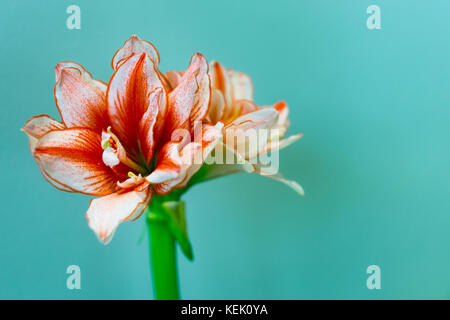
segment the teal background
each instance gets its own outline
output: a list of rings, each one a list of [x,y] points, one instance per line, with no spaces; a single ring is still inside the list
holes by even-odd
[[[263,105],[285,99],[291,107],[291,133],[304,132],[304,138],[281,153],[281,170],[287,177],[299,181],[307,192],[303,199],[282,184],[254,175],[234,175],[196,186],[186,196],[189,233],[194,247],[195,262],[188,262],[179,252],[179,265],[182,297],[188,299],[358,299],[450,298],[450,149],[450,42],[450,1],[379,0],[313,1],[130,1],[7,1],[0,3],[1,181],[0,264],[0,298],[85,299],[148,299],[153,297],[149,274],[147,240],[137,243],[144,228],[143,219],[121,225],[110,245],[102,246],[87,226],[84,215],[90,198],[58,191],[43,180],[28,149],[26,136],[18,130],[33,115],[46,114],[59,119],[53,96],[54,67],[59,61],[72,60],[84,65],[96,78],[107,81],[112,74],[110,60],[117,49],[133,33],[154,43],[161,54],[161,70],[185,68],[194,52],[202,52],[209,60],[217,59],[227,66],[248,73],[254,79],[257,103]],[[72,264],[80,265],[82,274],[82,290],[66,289],[66,267]],[[81,6],[82,30],[68,30],[66,9],[71,3]],[[380,5],[382,30],[368,30],[366,8],[372,4]],[[366,268],[373,264],[381,266],[381,290],[368,290]]]

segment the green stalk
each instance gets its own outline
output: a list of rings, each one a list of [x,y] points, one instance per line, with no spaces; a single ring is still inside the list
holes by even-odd
[[[154,294],[157,300],[179,300],[179,295],[176,258],[176,248],[175,240],[169,229],[167,220],[162,213],[160,204],[154,199],[147,210],[146,219],[149,235],[151,274],[152,274]]]

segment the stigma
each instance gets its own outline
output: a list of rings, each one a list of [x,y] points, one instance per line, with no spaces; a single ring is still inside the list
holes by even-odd
[[[116,144],[111,134],[111,133],[106,132],[102,131],[102,136],[101,145],[103,150],[102,159],[105,165],[106,165],[111,168],[112,168],[120,163],[120,161],[118,157],[117,148]]]

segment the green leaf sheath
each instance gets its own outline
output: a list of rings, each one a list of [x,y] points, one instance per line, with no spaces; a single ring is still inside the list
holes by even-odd
[[[179,244],[182,251],[189,260],[193,261],[193,254],[192,249],[187,233],[186,221],[185,216],[185,206],[184,202],[180,201],[170,201],[166,202],[162,202],[162,206],[168,216],[168,225],[173,235]]]

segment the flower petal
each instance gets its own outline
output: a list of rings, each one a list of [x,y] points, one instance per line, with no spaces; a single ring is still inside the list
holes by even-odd
[[[183,188],[187,185],[190,180],[200,169],[203,165],[205,161],[214,149],[218,143],[222,140],[222,133],[223,125],[220,121],[214,126],[208,125],[204,125],[201,129],[201,138],[196,142],[200,142],[202,146],[201,150],[199,150],[194,154],[190,164],[185,168],[186,173],[181,181],[174,186],[177,188]]]
[[[211,103],[208,114],[207,119],[209,122],[213,123],[217,123],[217,122],[222,120],[225,109],[225,103],[223,95],[218,89],[213,89],[211,95]]]
[[[71,128],[69,129],[51,131],[40,138],[36,144],[34,154],[36,161],[47,177],[68,189],[74,191],[91,195],[100,196],[110,194],[116,190],[116,182],[118,178],[111,170],[103,164],[102,159],[101,136],[94,131],[86,128]]]
[[[280,182],[288,186],[297,193],[302,196],[304,196],[304,191],[301,185],[299,184],[295,181],[286,179],[281,173],[278,173],[274,175],[264,175],[266,174],[260,172],[261,175],[275,180]]]
[[[172,167],[171,170],[172,178],[167,180],[168,175],[159,183],[154,185],[154,189],[157,194],[161,195],[165,195],[169,193],[186,177],[187,169],[192,165],[192,161],[195,157],[195,155],[201,152],[201,144],[194,142],[189,143],[179,152],[177,157],[173,156],[171,158],[176,158],[179,162],[175,164],[179,167]],[[175,172],[177,173],[175,177]]]
[[[41,116],[36,116],[32,118],[26,122],[24,127],[22,130],[28,135],[29,141],[30,150],[33,154],[38,139],[50,131],[63,129],[65,128],[63,124],[53,119],[46,115],[39,115]]]
[[[108,107],[108,111],[113,131],[118,137],[126,149],[135,154],[140,153],[140,129],[139,129],[142,117],[146,115],[152,122],[156,121],[154,115],[158,112],[162,115],[165,115],[165,109],[166,95],[164,87],[154,64],[145,53],[134,55],[123,63],[113,76],[110,82],[107,94]],[[163,97],[159,100],[163,102],[158,106],[152,104],[152,99],[156,97],[150,94],[158,88],[162,91]],[[147,151],[153,148],[150,146],[145,146]],[[148,124],[148,129],[153,127],[153,124]],[[159,107],[158,111],[149,108],[155,108]],[[162,122],[163,116],[159,122]]]
[[[256,157],[264,148],[270,136],[270,128],[277,122],[278,113],[276,110],[269,108],[264,108],[244,115],[239,117],[225,127],[224,142],[230,148],[238,152],[243,158],[248,160]]]
[[[189,118],[194,102],[195,93],[197,92],[198,88],[195,80],[192,76],[190,80],[184,79],[173,91],[169,93],[169,104],[167,118],[166,129],[166,133],[169,134],[177,129],[189,129]],[[170,140],[170,136],[166,136],[167,139]]]
[[[205,118],[208,112],[210,104],[211,98],[211,82],[209,74],[209,66],[207,61],[205,57],[199,53],[196,53],[191,59],[190,65],[187,72],[191,69],[191,68],[197,72],[195,78],[198,85],[198,91],[196,94],[193,108],[190,115],[190,119],[191,125],[195,125],[196,122],[201,121]]]
[[[111,63],[112,67],[115,71],[120,67],[121,63],[125,62],[126,60],[134,54],[146,53],[152,60],[157,67],[160,62],[159,54],[154,45],[149,42],[142,40],[136,35],[132,35],[124,44],[115,54],[113,58]]]
[[[233,101],[232,105],[228,107],[227,114],[225,121],[226,125],[227,124],[235,120],[239,117],[248,113],[250,113],[258,110],[261,109],[256,106],[255,103],[249,100],[236,100],[234,101]]]
[[[274,109],[278,111],[279,115],[277,123],[275,127],[277,130],[278,128],[278,133],[274,133],[280,138],[284,137],[290,125],[288,117],[289,115],[289,109],[287,103],[283,101],[280,101],[273,106]]]
[[[179,149],[180,142],[169,142],[164,145],[158,156],[158,161],[155,170],[148,176],[146,178],[149,182],[153,184],[157,184],[165,182],[173,179],[177,177],[181,169],[182,161]]]
[[[303,134],[299,134],[293,135],[281,140],[276,139],[273,141],[270,140],[268,144],[267,144],[261,152],[261,154],[264,154],[285,148],[292,144],[301,138],[302,138]]]
[[[224,98],[225,106],[226,110],[230,109],[232,102],[232,96],[231,85],[227,70],[217,61],[213,61],[211,64],[211,77],[212,87],[222,92]],[[223,118],[228,118],[227,111],[226,111]]]
[[[107,244],[110,242],[119,224],[125,221],[132,221],[138,218],[144,211],[150,202],[152,197],[152,192],[149,187],[141,191],[134,190],[126,192],[118,192],[102,197],[91,200],[88,211],[86,213],[89,227],[94,231],[101,242]]]
[[[208,72],[208,65],[206,59],[199,53],[195,53],[191,59],[190,65],[179,81],[178,85],[169,95],[169,103],[167,132],[171,132],[179,128],[188,129],[192,127],[195,122],[203,120],[207,115],[210,103],[211,95],[211,84]]]
[[[167,170],[160,170],[161,165],[147,178],[155,184],[154,190],[157,194],[164,195],[169,193],[176,188],[184,188],[195,174],[202,166],[209,155],[222,138],[222,132],[223,124],[219,122],[215,126],[207,125],[197,125],[198,134],[194,141],[183,145],[183,142],[176,143],[171,141],[173,147],[172,154],[165,153],[167,160],[162,160],[162,164],[170,160],[170,166],[166,166]]]
[[[41,173],[45,180],[58,190],[68,192],[78,192],[68,187],[63,185],[57,181],[53,179],[43,170],[39,164],[38,165],[39,169]]]
[[[251,78],[247,74],[229,69],[228,70],[228,75],[230,79],[232,89],[232,94],[233,100],[238,100],[242,99],[249,100],[253,101],[253,84]]]
[[[180,82],[185,71],[175,71],[173,70],[166,72],[165,75],[164,75],[170,87],[170,91],[177,87]]]
[[[54,130],[60,130],[66,128],[63,124],[53,119],[46,115],[40,115],[32,118],[26,122],[24,128],[22,129],[27,135],[29,140],[29,144],[30,152],[34,155],[35,148],[39,138],[43,136],[47,133]],[[45,180],[58,189],[64,191],[69,192],[73,192],[75,191],[60,184],[56,181],[52,180],[42,169],[38,162],[37,162],[39,169]]]
[[[143,115],[139,123],[139,136],[141,151],[145,158],[147,163],[151,161],[153,156],[155,147],[157,142],[158,142],[160,131],[162,127],[155,128],[160,107],[165,108],[166,98],[165,93],[162,88],[157,88],[150,93],[149,100],[149,105],[146,112]],[[162,125],[164,121],[160,120],[158,124]]]
[[[62,118],[64,124],[68,127],[86,127],[98,131],[106,127],[107,123],[106,104],[106,94],[107,86],[103,82],[93,79],[90,73],[85,70],[82,66],[73,62],[61,62],[55,67],[56,75],[56,82],[54,92],[57,106]]]

